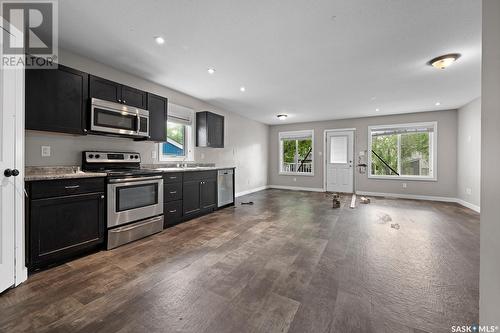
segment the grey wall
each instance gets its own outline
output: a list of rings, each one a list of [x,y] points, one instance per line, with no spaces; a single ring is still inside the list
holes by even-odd
[[[500,155],[498,146],[500,142],[500,0],[484,0],[483,6],[482,95],[482,135],[481,180],[481,214],[480,237],[480,323],[486,325],[500,325],[500,190]]]
[[[380,125],[417,122],[438,121],[438,160],[437,181],[379,180],[368,178],[366,174],[362,175],[355,172],[355,187],[358,191],[449,197],[456,198],[457,157],[457,110],[442,111],[428,112],[386,116],[361,118],[283,125],[270,126],[269,169],[269,185],[276,185],[322,189],[324,184],[323,177],[323,169],[324,163],[322,154],[324,145],[323,137],[325,129],[356,128],[355,141],[355,162],[357,162],[358,153],[367,149],[368,143],[368,125]],[[282,131],[303,130],[314,129],[315,161],[315,176],[287,176],[279,175],[279,154],[278,133]],[[402,187],[403,182],[407,184],[407,188]]]
[[[481,165],[481,99],[477,98],[468,104],[458,110],[458,134],[457,164],[458,168],[457,173],[457,197],[475,206],[480,206],[480,187]],[[466,192],[470,188],[470,194]]]
[[[171,102],[191,108],[195,111],[208,110],[225,116],[225,148],[221,149],[205,148],[195,148],[194,155],[196,161],[214,163],[223,166],[236,166],[236,193],[267,185],[268,145],[268,126],[227,111],[216,108],[202,101],[187,95],[120,71],[83,57],[61,50],[59,54],[61,63],[99,76],[167,97]],[[157,150],[157,144],[149,142],[135,142],[130,139],[96,136],[77,136],[44,132],[27,131],[26,138],[26,166],[81,165],[81,151],[86,150],[100,149],[136,151],[141,153],[144,163],[160,163],[157,159],[152,159],[152,152]],[[48,145],[52,147],[52,157],[41,157],[41,145]]]

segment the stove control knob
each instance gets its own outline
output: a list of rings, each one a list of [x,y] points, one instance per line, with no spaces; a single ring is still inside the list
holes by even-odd
[[[90,157],[90,159],[94,157],[94,155],[93,154],[89,154],[88,157],[89,159]]]
[[[138,159],[139,157],[139,155],[135,155],[135,159]]]
[[[96,153],[95,158],[99,159],[101,157],[99,156],[101,155],[97,154]]]
[[[130,159],[133,159],[134,157],[134,155],[130,155]]]

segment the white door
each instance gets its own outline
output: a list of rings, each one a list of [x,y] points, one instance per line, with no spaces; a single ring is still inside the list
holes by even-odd
[[[325,159],[326,165],[326,190],[329,192],[334,192],[353,193],[354,187],[353,159],[354,149],[354,131],[328,131],[326,134],[326,143],[327,147]]]
[[[16,107],[16,90],[17,86],[16,81],[17,70],[9,69],[3,69],[0,63],[0,292],[14,285],[15,281],[15,215],[15,176],[6,177],[4,173],[6,169],[15,170],[15,139],[16,121],[15,117]],[[1,41],[0,43],[0,60],[3,54]]]

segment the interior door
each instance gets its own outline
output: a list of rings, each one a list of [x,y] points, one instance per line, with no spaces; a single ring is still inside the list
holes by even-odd
[[[331,131],[326,134],[327,152],[325,157],[326,161],[326,187],[328,192],[335,192],[352,193],[354,190],[353,156],[354,152],[354,131]]]
[[[15,237],[15,177],[7,171],[15,169],[15,140],[16,120],[15,116],[16,108],[16,70],[12,69],[4,69],[0,63],[0,292],[14,285],[15,281],[15,268],[14,264],[15,252],[15,247],[14,243]],[[0,41],[0,57],[3,56],[2,51],[2,45]]]

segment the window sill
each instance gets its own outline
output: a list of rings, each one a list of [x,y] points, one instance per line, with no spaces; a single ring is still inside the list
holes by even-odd
[[[398,176],[377,176],[369,175],[368,178],[370,179],[389,180],[395,180],[414,181],[420,181],[433,182],[437,182],[437,178],[433,177],[426,177]]]
[[[314,176],[314,173],[308,173],[292,172],[279,172],[279,175],[290,176],[306,176],[310,177]]]

